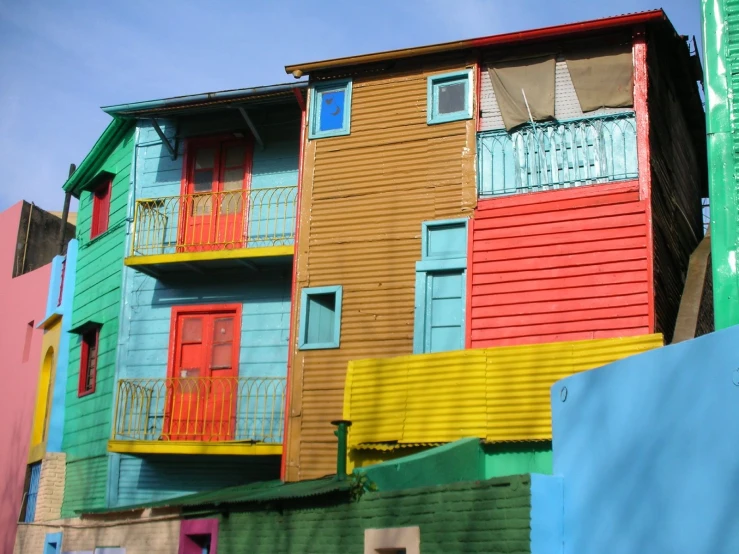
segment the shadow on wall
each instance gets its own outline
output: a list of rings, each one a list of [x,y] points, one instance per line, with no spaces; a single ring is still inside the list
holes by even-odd
[[[655,350],[561,380],[551,388],[553,424],[554,473],[564,477],[564,553],[596,552],[604,554],[651,552],[725,554],[739,552],[739,511],[735,510],[739,484],[739,441],[735,439],[739,412],[739,326],[679,344]]]
[[[23,505],[23,497],[28,455],[28,439],[30,435],[30,429],[25,429],[20,415],[10,421],[3,422],[3,427],[8,430],[5,435],[9,441],[0,447],[0,493],[2,501],[0,505],[0,554],[9,554],[13,552],[17,526]]]

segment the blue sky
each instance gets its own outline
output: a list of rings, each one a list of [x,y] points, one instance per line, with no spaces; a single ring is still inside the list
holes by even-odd
[[[195,93],[292,81],[283,69],[288,64],[489,35],[663,7],[680,34],[700,35],[700,0],[662,0],[661,5],[642,0],[385,0],[336,2],[299,0],[213,0],[205,1],[133,0],[114,2],[94,0],[0,0],[0,211],[23,198],[50,210],[60,210],[64,199],[61,189],[70,163],[80,163],[110,119],[99,106]]]

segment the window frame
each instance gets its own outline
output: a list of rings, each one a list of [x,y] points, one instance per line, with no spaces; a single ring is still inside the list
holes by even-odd
[[[339,79],[313,84],[310,88],[310,110],[308,139],[315,139],[350,135],[351,131],[351,117],[352,87],[353,83],[352,79]],[[319,130],[321,109],[320,95],[325,92],[329,92],[343,88],[345,93],[345,104],[342,127],[338,129],[333,129],[325,131]]]
[[[90,240],[94,239],[102,235],[109,229],[110,211],[110,207],[112,191],[112,176],[107,176],[101,180],[94,189],[91,190],[92,200],[92,213],[90,231]]]
[[[80,331],[81,348],[80,353],[80,363],[78,387],[78,399],[92,394],[96,391],[96,386],[100,348],[100,331],[102,326],[98,324],[92,324],[86,329]],[[94,365],[90,369],[90,343],[87,339],[93,335],[95,342],[95,354]],[[86,387],[87,380],[90,380],[90,388]]]
[[[474,89],[473,76],[473,69],[465,69],[467,70],[434,75],[427,77],[427,124],[431,125],[463,120],[472,119],[473,115],[473,105],[474,101],[473,94]],[[465,83],[466,87],[465,102],[465,109],[461,111],[444,114],[438,114],[438,87],[443,84],[455,84],[458,83]]]
[[[340,347],[341,321],[343,294],[343,287],[339,285],[335,286],[309,287],[301,289],[300,316],[298,344],[299,350],[335,349]],[[335,296],[334,331],[332,341],[312,343],[307,342],[308,324],[307,309],[309,296],[323,294],[331,294],[332,292]]]

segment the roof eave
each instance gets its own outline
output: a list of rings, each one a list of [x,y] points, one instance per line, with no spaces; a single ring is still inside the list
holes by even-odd
[[[575,35],[638,25],[667,20],[665,12],[661,9],[622,15],[582,22],[547,27],[524,31],[418,47],[394,50],[370,54],[338,58],[322,61],[297,64],[286,66],[284,71],[298,78],[317,71],[377,62],[381,62],[466,49],[550,39],[568,35]]]

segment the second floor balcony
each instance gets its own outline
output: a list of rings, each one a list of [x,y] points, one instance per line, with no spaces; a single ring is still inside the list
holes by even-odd
[[[140,378],[119,380],[116,395],[113,429],[109,447],[109,451],[132,454],[190,454],[279,455],[282,451],[282,438],[284,423],[285,379],[280,377],[184,377],[180,378]]]
[[[509,133],[504,130],[488,131],[478,134],[478,192],[480,197],[490,197],[553,190],[620,181],[638,179],[636,119],[632,112],[588,117],[574,120],[548,122],[522,126]]]
[[[242,265],[250,266],[257,260],[291,257],[294,250],[297,187],[292,186],[184,194],[179,196],[140,199],[136,201],[132,230],[131,249],[124,263],[156,277],[170,270],[210,264],[215,266]]]

